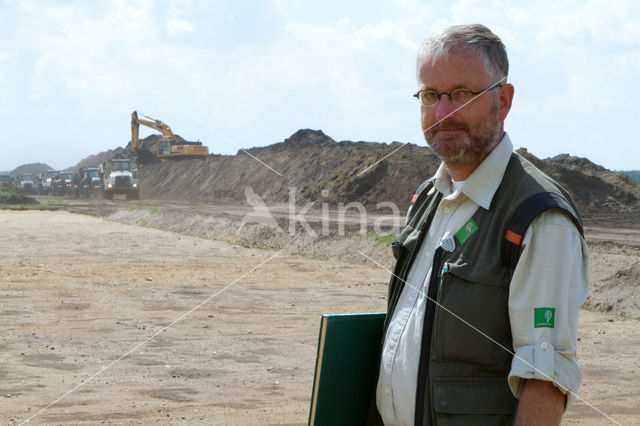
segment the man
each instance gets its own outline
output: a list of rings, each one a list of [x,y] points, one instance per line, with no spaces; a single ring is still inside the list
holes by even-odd
[[[477,425],[510,424],[558,425],[567,405],[577,391],[582,377],[576,359],[578,312],[588,290],[588,250],[582,236],[581,223],[571,199],[562,188],[516,153],[503,127],[514,97],[514,87],[507,82],[508,60],[503,42],[483,25],[451,26],[426,38],[417,57],[417,73],[422,126],[426,140],[443,162],[434,177],[421,186],[413,199],[406,226],[393,246],[397,261],[390,284],[387,315],[376,394],[377,409],[385,425]]]

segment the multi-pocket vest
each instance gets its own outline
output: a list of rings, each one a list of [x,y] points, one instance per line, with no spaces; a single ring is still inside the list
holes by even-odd
[[[559,209],[565,212],[582,232],[582,226],[576,208],[567,192],[520,155],[513,152],[501,183],[494,196],[489,211],[479,207],[473,215],[473,234],[464,238],[455,238],[440,246],[434,254],[423,331],[416,398],[416,425],[504,425],[513,423],[517,402],[510,390],[507,381],[513,355],[512,339],[508,311],[509,284],[519,256],[521,239],[532,220],[544,210]],[[420,189],[410,211],[406,226],[392,245],[396,262],[389,286],[387,322],[391,319],[414,259],[431,223],[441,198],[441,193],[431,190],[433,183],[428,180]]]

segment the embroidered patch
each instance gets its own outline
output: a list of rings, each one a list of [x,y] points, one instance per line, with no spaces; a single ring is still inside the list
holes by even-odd
[[[455,234],[456,239],[459,241],[460,245],[464,245],[465,243],[479,228],[475,221],[471,219],[462,226]]]
[[[549,308],[546,307],[542,308],[534,308],[534,328],[540,328],[544,327],[549,328],[554,328],[555,312],[555,308]]]

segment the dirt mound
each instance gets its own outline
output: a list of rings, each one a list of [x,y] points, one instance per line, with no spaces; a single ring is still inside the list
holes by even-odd
[[[612,172],[584,158],[574,157],[564,154],[541,160],[531,154],[525,149],[521,148],[518,152],[547,174],[564,186],[572,195],[576,203],[581,211],[595,213],[639,211],[640,206],[640,185],[628,176]]]
[[[31,164],[26,164],[19,166],[10,173],[13,176],[18,176],[24,174],[39,174],[53,169],[52,167],[46,164],[42,163],[29,163]]]
[[[226,201],[245,201],[245,188],[249,186],[267,203],[287,202],[294,198],[297,204],[313,202],[317,205],[327,202],[331,204],[357,202],[369,207],[381,202],[392,202],[402,210],[406,209],[416,188],[436,171],[441,160],[428,148],[411,144],[366,142],[336,141],[319,130],[301,129],[285,140],[266,147],[257,147],[238,151],[236,155],[211,155],[202,159],[160,160],[154,156],[159,135],[152,135],[142,139],[138,152],[133,152],[131,144],[84,159],[74,167],[94,166],[107,159],[119,156],[134,157],[138,163],[142,197],[172,200],[215,202]],[[565,154],[541,160],[521,148],[520,153],[570,191],[581,211],[587,217],[603,217],[614,216],[625,222],[636,220],[640,209],[640,185],[627,176],[612,172],[584,158],[573,157]]]
[[[605,280],[592,282],[592,286],[586,306],[599,311],[608,312],[612,312],[627,317],[640,319],[640,299],[638,296],[640,273],[640,261],[637,261],[630,266],[625,262],[623,267],[621,264],[619,269]]]
[[[212,155],[208,158],[177,161],[164,161],[140,169],[141,185],[144,197],[198,201],[244,201],[244,188],[249,186],[267,202],[289,202],[290,194],[294,194],[296,202],[338,203],[360,202],[366,206],[389,200],[405,209],[415,189],[436,170],[439,160],[429,149],[410,144],[404,146],[397,142],[391,144],[367,142],[335,141],[321,131],[305,129],[297,132],[285,141],[268,146],[239,151],[235,156]],[[268,166],[261,165],[253,156]],[[397,149],[394,154],[384,159]]]
[[[126,158],[128,156],[128,152],[123,147],[118,147],[118,148],[111,150],[106,151],[93,155],[87,157],[83,159],[74,166],[69,168],[76,172],[82,167],[98,167],[103,162],[115,158],[122,157]]]
[[[234,156],[213,155],[203,160],[165,161],[150,165],[141,171],[142,190],[145,197],[197,201],[244,201],[244,187],[249,186],[267,202],[287,202],[293,192],[296,202],[335,203],[359,202],[367,206],[385,201],[394,203],[402,209],[407,208],[411,197],[416,188],[436,171],[441,160],[427,147],[421,147],[412,144],[336,141],[319,130],[302,129],[282,142],[268,146],[240,151]],[[614,173],[585,159],[564,155],[541,160],[521,148],[519,152],[568,189],[585,215],[624,214],[636,215],[640,206],[640,185],[626,176]],[[270,167],[265,167],[250,156],[256,157]]]
[[[114,158],[133,158],[138,166],[143,166],[148,164],[159,163],[161,160],[156,157],[156,149],[157,143],[161,136],[155,134],[139,140],[138,150],[134,150],[130,140],[125,147],[120,147],[89,156],[82,160],[70,169],[77,172],[81,167],[99,167],[100,164]],[[188,144],[192,144],[196,142],[187,141],[179,135],[175,135],[178,140],[182,143]]]

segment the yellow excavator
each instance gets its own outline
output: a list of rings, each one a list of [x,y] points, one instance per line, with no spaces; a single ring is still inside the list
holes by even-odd
[[[142,125],[159,131],[162,135],[156,145],[156,154],[158,158],[175,158],[198,157],[205,157],[209,155],[209,151],[207,146],[203,146],[201,142],[195,142],[179,141],[169,126],[161,121],[145,115],[141,115],[145,119],[140,119],[137,112],[133,111],[131,119],[132,142],[134,150],[138,150],[139,140],[139,126]]]

